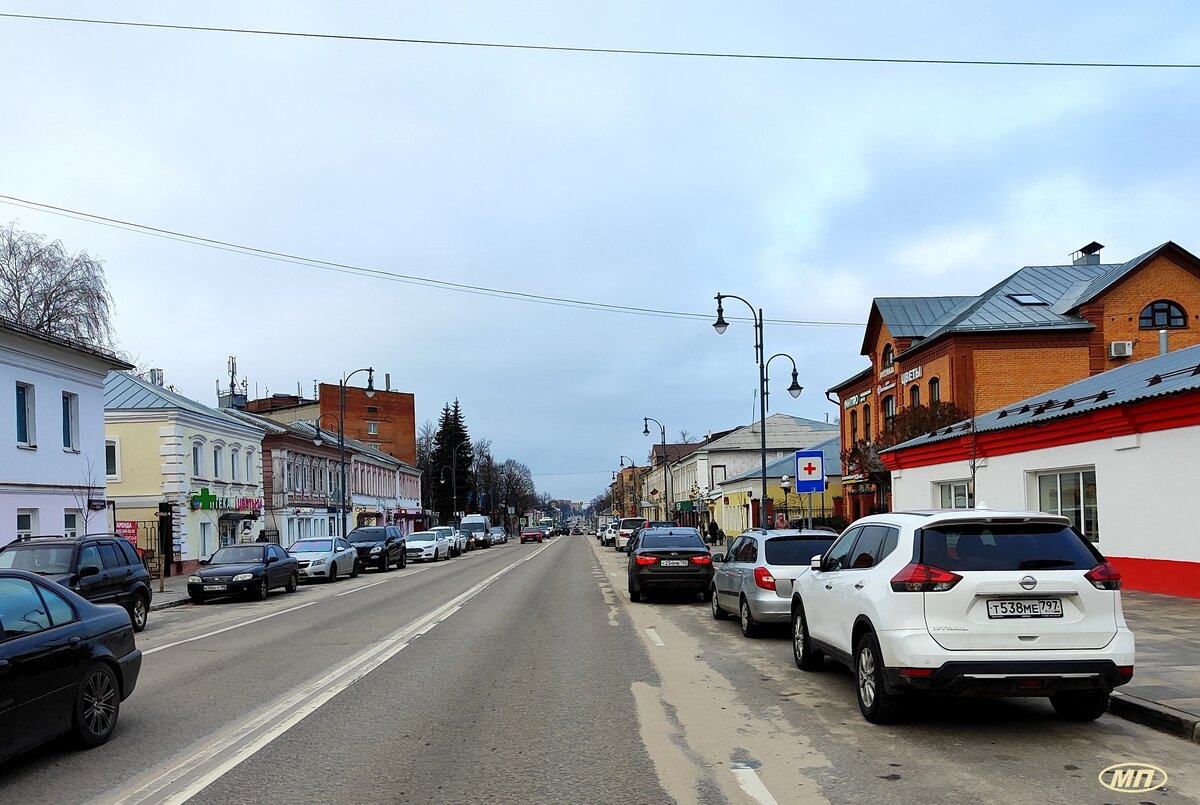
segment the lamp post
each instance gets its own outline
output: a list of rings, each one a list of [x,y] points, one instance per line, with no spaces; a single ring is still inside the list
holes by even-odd
[[[649,436],[650,432],[648,426],[648,421],[653,421],[659,426],[661,439],[663,467],[664,471],[664,509],[666,513],[663,519],[670,519],[671,491],[671,480],[669,470],[665,434],[665,427],[662,423],[655,419],[650,417],[644,417],[644,425],[643,436]]]
[[[614,473],[614,480],[620,479],[620,483],[618,488],[620,497],[616,504],[621,510],[622,516],[632,516],[626,510],[629,508],[625,505],[627,496],[627,490],[628,484],[625,484],[623,473]],[[622,470],[625,468],[625,461],[629,461],[629,468],[636,468],[636,464],[633,459],[624,455],[620,455],[619,466]]]
[[[781,477],[780,486],[783,491],[785,500],[784,503],[784,515],[788,522],[788,527],[790,527],[790,521],[788,507],[788,497],[791,487],[791,482],[789,476],[785,474]]]
[[[356,374],[363,372],[368,372],[368,382],[365,392],[368,398],[374,397],[375,392],[373,381],[373,368],[358,369],[344,376],[339,382],[339,412],[337,416],[338,430],[338,442],[340,473],[340,487],[341,537],[347,537],[347,500],[345,450],[345,431],[346,387],[349,380]],[[331,413],[323,413],[318,415],[315,428],[316,432],[313,441],[315,446],[319,447],[323,445],[324,441],[320,427],[320,421],[325,416],[331,416]]]
[[[452,459],[451,469],[452,479],[452,518],[456,516],[458,512],[457,507],[457,492],[456,469],[458,450],[469,443],[465,440],[453,447],[451,455]]]
[[[767,442],[765,421],[767,408],[767,367],[770,361],[777,357],[788,357],[793,365],[792,382],[787,390],[794,399],[803,391],[798,382],[798,373],[795,361],[782,352],[765,359],[762,308],[757,308],[740,296],[718,293],[715,297],[717,304],[717,319],[712,325],[718,334],[723,334],[728,326],[723,314],[722,299],[731,298],[742,302],[750,308],[754,325],[755,345],[755,356],[759,371],[760,426],[761,434],[761,480],[762,492],[760,502],[760,526],[767,527],[768,508],[767,475]]]

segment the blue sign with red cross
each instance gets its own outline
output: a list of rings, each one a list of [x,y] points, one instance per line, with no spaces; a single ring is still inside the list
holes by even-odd
[[[822,451],[796,451],[796,467],[794,483],[794,492],[799,493],[818,493],[825,491],[825,474],[823,469],[824,455]]]

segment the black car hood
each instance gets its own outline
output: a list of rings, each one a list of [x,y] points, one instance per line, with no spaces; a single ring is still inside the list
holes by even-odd
[[[240,564],[233,564],[211,565],[201,567],[193,575],[198,575],[202,578],[207,578],[215,576],[234,576],[243,573],[261,572],[266,567],[261,563],[244,563]]]
[[[382,541],[377,541],[375,542],[355,542],[349,543],[357,550],[369,549],[375,547],[383,547],[385,543]]]

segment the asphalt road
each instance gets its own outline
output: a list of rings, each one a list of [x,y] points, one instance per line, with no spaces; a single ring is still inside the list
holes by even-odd
[[[679,597],[632,605],[624,593],[623,556],[576,535],[537,545],[508,544],[453,560],[272,594],[268,601],[215,603],[157,612],[138,642],[147,655],[137,691],[123,706],[118,734],[105,747],[81,752],[61,741],[0,766],[0,803],[246,803],[566,803],[1019,802],[1200,802],[1200,753],[1196,745],[1107,715],[1093,725],[1060,723],[1043,701],[932,702],[905,724],[874,728],[858,716],[850,674],[834,669],[803,675],[792,665],[786,632],[745,640],[734,622],[715,622],[699,600]],[[1153,762],[1171,775],[1167,790],[1124,796],[1102,789],[1096,777],[1105,766],[1124,761]]]

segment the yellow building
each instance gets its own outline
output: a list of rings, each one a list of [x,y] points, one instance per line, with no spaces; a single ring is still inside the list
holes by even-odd
[[[776,517],[781,514],[792,526],[807,521],[811,513],[813,525],[840,526],[840,512],[836,502],[842,495],[840,450],[840,437],[836,437],[803,449],[824,454],[825,490],[819,493],[799,494],[795,492],[796,461],[794,455],[772,461],[767,466],[768,528],[776,527]],[[762,485],[761,465],[720,483],[709,497],[713,518],[729,538],[758,524]],[[782,485],[783,476],[788,476],[789,487],[786,494]]]

